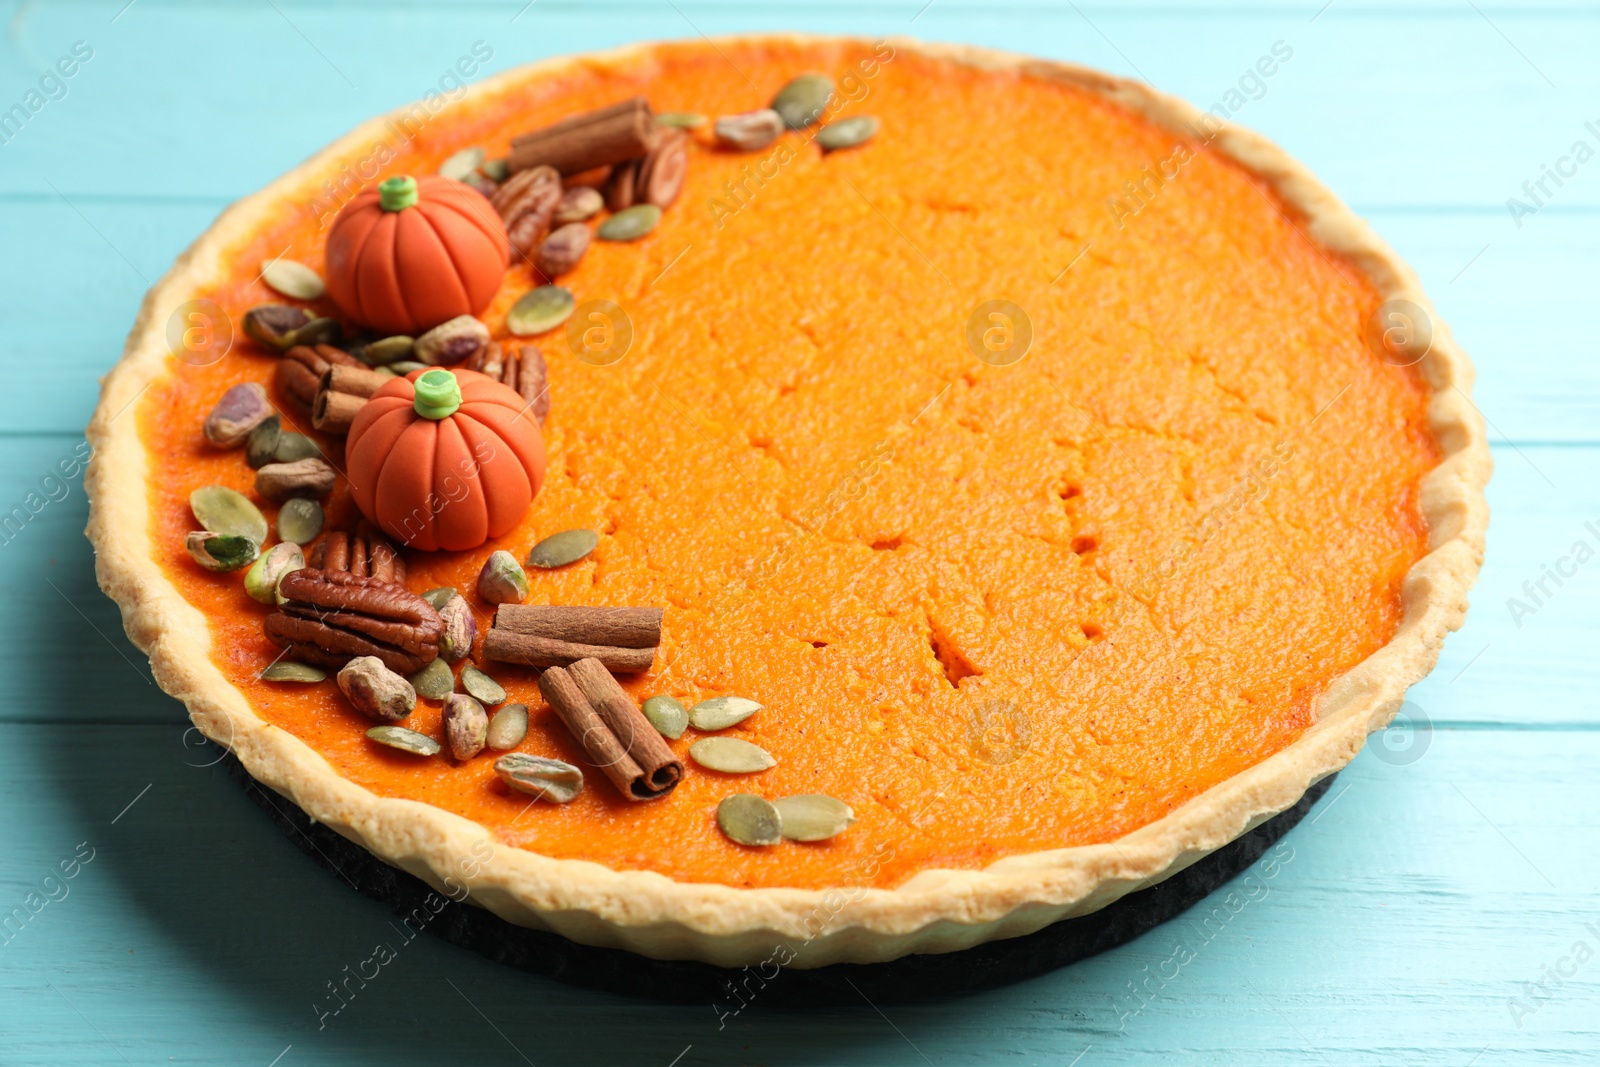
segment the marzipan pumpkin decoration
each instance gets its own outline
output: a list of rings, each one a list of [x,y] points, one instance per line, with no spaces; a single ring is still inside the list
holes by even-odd
[[[527,403],[515,390],[474,371],[433,368],[395,379],[382,386],[357,413],[346,440],[347,471],[353,498],[364,515],[395,541],[417,550],[471,550],[517,526],[542,485],[546,468],[545,448],[538,424]]]
[[[393,177],[362,193],[342,209],[330,230],[326,250],[327,290],[339,310],[358,325],[384,335],[417,335],[457,316],[478,314],[488,306],[498,291],[509,262],[508,240],[499,216],[481,194],[462,183],[440,176]]]

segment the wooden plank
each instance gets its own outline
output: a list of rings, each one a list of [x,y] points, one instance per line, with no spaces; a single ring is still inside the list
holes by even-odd
[[[1492,519],[1488,555],[1465,630],[1451,637],[1437,670],[1411,693],[1419,713],[1443,722],[1571,725],[1600,722],[1600,669],[1592,650],[1600,644],[1600,621],[1593,606],[1600,583],[1600,560],[1561,566],[1575,573],[1559,587],[1543,576],[1581,541],[1600,551],[1600,449],[1564,447],[1496,449],[1497,473],[1490,487]],[[0,472],[0,524],[10,513],[11,523],[0,528],[0,598],[31,624],[15,627],[0,648],[0,672],[13,679],[13,698],[0,706],[0,721],[173,723],[183,720],[182,709],[148,683],[148,662],[124,639],[115,606],[96,589],[91,548],[81,532],[87,515],[81,480],[50,475],[82,452],[81,437],[14,438],[11,464]],[[39,514],[17,519],[17,506],[26,514],[31,492]],[[72,699],[61,700],[60,680],[71,678]]]
[[[388,7],[380,20],[339,5],[217,6],[144,0],[113,24],[97,6],[29,8],[16,33],[22,48],[0,64],[18,94],[77,40],[87,40],[96,54],[68,84],[68,95],[44,105],[10,144],[0,192],[51,193],[51,183],[72,197],[118,190],[156,196],[180,194],[230,198],[257,186],[367,117],[425,95],[478,40],[494,51],[489,71],[560,52],[589,50],[640,39],[690,37],[783,25],[798,29],[869,34],[911,33],[1029,51],[1139,76],[1206,107],[1216,104],[1278,39],[1295,49],[1294,56],[1236,116],[1304,158],[1341,195],[1359,205],[1470,205],[1503,211],[1505,200],[1567,150],[1591,116],[1576,101],[1593,96],[1600,69],[1590,61],[1596,26],[1593,8],[1488,9],[1481,15],[1464,5],[1448,12],[1334,7],[1312,22],[1317,4],[1291,9],[1145,10],[933,5],[918,19],[912,5],[805,4],[774,13],[732,4],[625,6],[625,17],[595,18],[578,6],[537,4],[514,20],[522,4]],[[1600,205],[1600,180],[1582,173],[1553,196],[1564,207]],[[1378,48],[1373,40],[1426,42],[1426,47]],[[249,48],[215,48],[218,40],[249,41]]]
[[[6,1062],[16,1064],[281,1062],[285,1064],[489,1062],[608,1062],[681,1063],[985,1064],[1011,1062],[1081,1064],[1441,1063],[1576,1064],[1600,1041],[1600,963],[1588,963],[1516,1022],[1508,1003],[1583,943],[1600,948],[1594,894],[1600,856],[1578,847],[1600,817],[1600,794],[1587,770],[1600,760],[1600,734],[1454,731],[1434,734],[1423,758],[1400,767],[1363,754],[1276,855],[1197,911],[1108,954],[1019,986],[949,1003],[785,1014],[754,1004],[721,1028],[713,1006],[673,1007],[619,1000],[511,972],[427,937],[395,945],[397,958],[326,1020],[315,1007],[381,943],[402,941],[388,915],[301,856],[218,769],[184,765],[210,758],[183,747],[176,727],[106,727],[64,740],[54,727],[0,726],[0,795],[10,816],[0,905],[19,908],[84,841],[94,856],[0,950],[0,988],[7,1002]],[[1130,991],[1148,982],[1147,1004]]]

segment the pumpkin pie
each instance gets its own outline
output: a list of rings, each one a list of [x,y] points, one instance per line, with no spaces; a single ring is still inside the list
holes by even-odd
[[[164,688],[258,780],[387,862],[516,923],[657,957],[754,964],[785,943],[798,967],[955,950],[1087,913],[1179,870],[1293,804],[1386,724],[1462,618],[1482,554],[1490,461],[1467,362],[1405,264],[1307,170],[1262,138],[1141,84],[1058,63],[915,42],[776,36],[648,45],[519,67],[432,111],[416,107],[362,126],[223,214],[149,294],[92,423],[91,524],[99,578]],[[517,161],[524,133],[640,97],[676,126],[665,163],[616,163],[593,188],[595,240],[558,282],[578,306],[566,323],[533,337],[549,384],[531,504],[464,539],[382,553],[360,514],[384,507],[344,476],[367,462],[283,401],[278,375],[360,375],[338,333],[357,327],[311,285],[280,329],[307,330],[291,361],[242,328],[250,309],[283,302],[280,260],[326,275],[334,217],[385,178],[431,174],[464,151]],[[460,590],[479,638],[455,672],[482,671],[529,715],[512,755],[579,768],[582,791],[540,799],[508,786],[493,757],[426,757],[376,743],[342,688],[263,676],[284,650],[263,624],[277,612],[309,619],[332,587],[426,628],[425,659],[450,639],[429,595]],[[195,563],[230,546],[195,528],[192,492],[231,488],[277,522],[302,473],[268,483],[200,430],[222,395],[244,403],[262,389],[332,466],[316,562],[338,557],[352,574],[278,586],[287,607],[246,597],[240,573]],[[592,676],[484,658],[485,634],[555,609],[652,609],[654,655]],[[656,742],[682,776],[641,800],[614,787],[570,724],[574,707],[637,706],[657,695],[711,708],[707,730],[670,728]],[[508,268],[476,318],[508,353],[526,294],[548,280],[531,260],[523,192]],[[479,592],[483,570],[568,530],[591,539],[574,563],[528,568],[520,613]],[[848,810],[848,829],[801,841],[760,829],[772,802],[819,795]],[[449,745],[477,722],[424,693],[403,726]],[[411,417],[416,369],[360,408],[355,426]],[[779,89],[811,73],[832,80],[825,115],[798,116]],[[664,174],[675,188],[668,210],[614,218]],[[397,331],[428,297],[415,290],[366,311]],[[719,824],[719,810],[762,841],[743,845]],[[416,643],[387,653],[401,666],[420,661]],[[211,330],[200,356],[181,338]]]

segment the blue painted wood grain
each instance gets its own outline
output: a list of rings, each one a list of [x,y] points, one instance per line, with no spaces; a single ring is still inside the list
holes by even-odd
[[[1600,23],[1591,4],[1351,0],[1058,4],[1043,0],[640,2],[231,3],[1,4],[0,110],[19,100],[79,40],[95,54],[0,150],[1,511],[43,500],[19,528],[0,534],[1,676],[0,720],[0,1062],[9,1064],[435,1062],[714,1064],[1556,1064],[1593,1062],[1600,1051],[1600,959],[1577,964],[1579,943],[1600,954],[1600,860],[1592,844],[1600,813],[1600,700],[1596,687],[1600,561],[1588,565],[1519,619],[1507,605],[1600,523],[1600,363],[1593,325],[1600,272],[1600,161],[1579,170],[1518,227],[1505,203],[1600,121]],[[323,1026],[311,1006],[379,941],[395,937],[386,914],[307,862],[195,748],[182,708],[159,692],[92,579],[81,481],[44,479],[80,447],[98,376],[114,361],[143,291],[219,210],[369,115],[417,97],[477,39],[495,48],[493,67],[636,40],[766,28],[925,36],[1032,52],[1140,76],[1207,107],[1276,39],[1296,55],[1239,117],[1301,156],[1415,265],[1480,372],[1476,397],[1491,423],[1497,465],[1488,556],[1469,622],[1411,698],[1416,730],[1376,738],[1288,843],[1294,853],[1212,937],[1181,920],[1107,955],[1012,989],[931,1005],[787,1014],[755,1006],[720,1031],[713,1010],[632,1003],[511,973],[423,938]],[[1164,979],[1180,946],[1194,958]]]

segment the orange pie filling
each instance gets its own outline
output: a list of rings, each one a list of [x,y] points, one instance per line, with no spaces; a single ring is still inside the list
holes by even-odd
[[[276,356],[241,336],[225,359],[201,367],[177,360],[139,403],[154,549],[167,575],[209,622],[214,661],[264,719],[300,737],[346,778],[380,795],[420,800],[482,823],[503,842],[547,855],[731,886],[897,885],[924,868],[978,868],[1006,855],[1114,840],[1287,746],[1313,721],[1318,695],[1395,633],[1402,578],[1428,547],[1417,486],[1439,459],[1420,377],[1379,359],[1364,330],[1379,297],[1354,266],[1317,248],[1260,180],[1215,153],[1069,85],[866,46],[681,44],[629,64],[587,64],[465,100],[419,126],[391,126],[284,201],[278,217],[235,245],[227,282],[205,293],[237,322],[254,306],[283,301],[259,279],[261,264],[281,255],[320,270],[332,212],[364,185],[397,173],[426,174],[463,147],[503,156],[512,135],[640,93],[659,111],[750,112],[795,74],[820,70],[839,84],[836,116],[875,115],[882,129],[864,146],[826,153],[802,130],[753,153],[722,150],[697,133],[682,195],[638,242],[596,242],[562,284],[582,303],[609,300],[625,313],[632,339],[605,359],[583,358],[581,328],[540,336],[550,383],[545,482],[517,527],[473,552],[405,552],[413,592],[449,585],[469,593],[482,635],[494,609],[470,593],[492,549],[522,557],[545,535],[578,527],[599,533],[598,547],[580,563],[530,574],[529,604],[664,606],[663,638],[651,671],[621,679],[633,698],[749,696],[764,709],[726,732],[766,748],[777,766],[749,777],[688,768],[670,797],[630,804],[595,770],[573,803],[542,804],[499,783],[491,759],[418,758],[380,747],[335,685],[291,686],[257,678],[281,652],[262,632],[269,608],[244,597],[240,575],[202,571],[185,552],[191,490],[219,483],[258,498],[241,454],[208,446],[199,426],[221,393],[243,380],[270,386]],[[852,807],[856,823],[827,842],[744,848],[717,831],[716,805],[733,792],[834,795]],[[582,750],[540,695],[533,668],[480,662],[532,716],[519,751],[584,765]],[[511,303],[541,280],[517,255],[483,321],[501,339]],[[343,479],[326,502],[330,529],[352,528],[359,517]],[[439,737],[440,705],[423,699],[405,726]],[[669,742],[680,757],[700,734]]]

